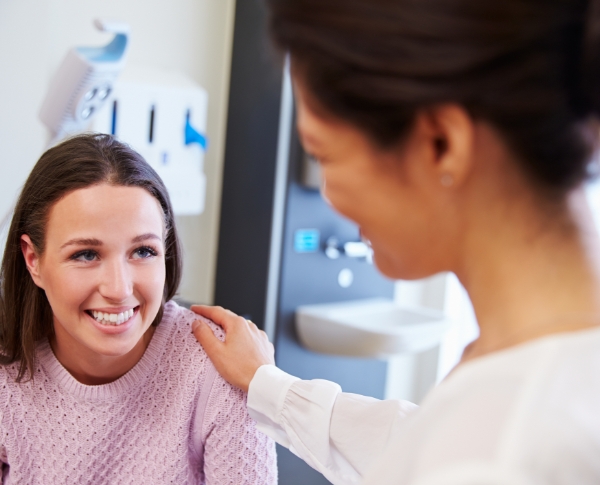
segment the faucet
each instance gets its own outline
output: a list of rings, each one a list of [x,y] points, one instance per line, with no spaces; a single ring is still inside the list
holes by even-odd
[[[337,237],[332,236],[327,239],[324,251],[326,256],[330,259],[338,259],[342,254],[350,258],[361,259],[365,259],[368,263],[372,264],[373,260],[373,251],[368,242],[362,241],[352,241],[341,244]]]

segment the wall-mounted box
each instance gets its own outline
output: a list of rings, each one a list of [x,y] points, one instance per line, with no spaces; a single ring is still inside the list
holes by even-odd
[[[146,69],[128,69],[115,85],[111,99],[97,116],[92,127],[96,131],[113,134],[139,152],[159,174],[168,189],[176,215],[191,215],[203,212],[206,192],[206,179],[203,166],[206,141],[204,134],[206,130],[208,101],[208,94],[203,88],[181,73]]]

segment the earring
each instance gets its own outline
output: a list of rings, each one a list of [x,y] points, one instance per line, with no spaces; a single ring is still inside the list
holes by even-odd
[[[445,187],[449,187],[453,185],[454,181],[453,176],[450,174],[443,174],[440,179],[440,181],[441,185]]]

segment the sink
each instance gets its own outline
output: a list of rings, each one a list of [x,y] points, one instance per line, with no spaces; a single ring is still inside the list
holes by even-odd
[[[439,344],[443,335],[449,326],[449,322],[442,312],[426,308],[401,306],[388,299],[378,298],[337,303],[321,304],[301,306],[297,308],[295,322],[298,335],[301,342],[308,349],[322,353],[358,357],[385,358],[398,353],[425,351]]]

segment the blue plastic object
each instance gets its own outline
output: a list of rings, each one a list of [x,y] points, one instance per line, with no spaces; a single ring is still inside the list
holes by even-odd
[[[206,136],[200,133],[195,129],[193,127],[190,122],[189,112],[186,118],[185,133],[185,146],[189,145],[193,143],[198,143],[204,151],[206,151],[208,142]]]
[[[91,62],[118,62],[123,56],[127,47],[128,37],[126,34],[116,34],[114,38],[110,43],[103,47],[78,47],[77,51]]]
[[[294,235],[294,248],[297,253],[311,253],[319,251],[320,237],[320,232],[315,229],[302,229],[296,231]]]

